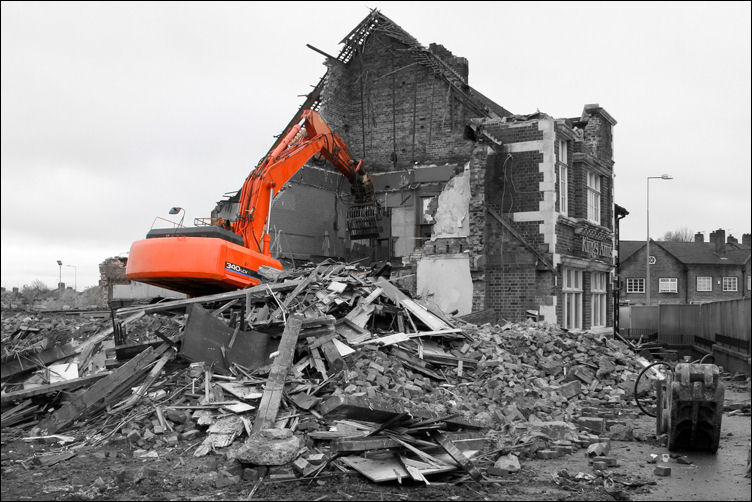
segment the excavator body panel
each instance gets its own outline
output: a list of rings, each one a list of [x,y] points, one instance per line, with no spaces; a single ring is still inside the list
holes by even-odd
[[[221,238],[205,237],[174,236],[142,239],[132,244],[126,268],[126,275],[129,279],[185,293],[191,296],[197,296],[246,288],[259,284],[261,278],[257,273],[258,268],[265,265],[281,270],[282,266],[279,261],[269,256]]]

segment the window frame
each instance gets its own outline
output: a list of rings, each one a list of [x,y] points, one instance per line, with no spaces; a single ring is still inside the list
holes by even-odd
[[[674,278],[670,277],[666,278],[660,277],[658,283],[659,281],[659,286],[658,291],[659,293],[674,294],[678,294],[678,278]],[[667,288],[669,289],[664,288],[664,284],[673,285],[673,288]]]
[[[591,272],[591,327],[605,327],[607,324],[607,281],[608,283],[607,273],[603,272]]]
[[[600,176],[596,173],[589,170],[586,174],[587,209],[587,220],[598,225],[601,225],[601,181]]]
[[[699,292],[712,292],[713,290],[713,280],[712,276],[697,276],[696,279],[696,291]],[[708,288],[709,289],[701,289],[700,286],[700,279],[707,280]]]
[[[558,166],[559,176],[559,212],[563,214],[568,216],[569,212],[568,199],[568,166],[565,164],[561,164]]]
[[[722,292],[738,292],[738,278],[735,276],[724,276],[722,279]],[[733,289],[730,288],[731,284],[733,284]],[[728,278],[728,282],[727,281]],[[728,287],[727,286],[728,283]]]
[[[584,270],[571,267],[562,267],[562,328],[573,330],[579,330],[583,329],[583,274]],[[573,314],[574,319],[570,318]]]
[[[626,278],[626,294],[645,294],[645,277],[639,278]],[[640,286],[639,288],[631,287],[634,283]]]

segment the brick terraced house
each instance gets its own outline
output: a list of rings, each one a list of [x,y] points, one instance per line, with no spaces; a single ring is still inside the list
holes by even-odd
[[[334,131],[344,138],[353,156],[364,159],[367,171],[373,175],[377,197],[383,209],[380,237],[369,240],[349,240],[345,222],[350,198],[346,180],[323,163],[312,159],[276,198],[271,215],[272,251],[279,258],[367,257],[378,260],[391,260],[412,283],[411,288],[449,312],[464,314],[492,309],[496,315],[511,321],[523,319],[533,310],[544,320],[577,330],[612,326],[613,308],[611,300],[614,264],[613,135],[614,118],[598,104],[585,105],[581,115],[557,119],[541,112],[519,116],[499,105],[469,85],[469,62],[436,43],[425,47],[387,17],[375,9],[343,39],[340,55],[326,57],[327,72],[302,106],[317,109]],[[212,216],[233,214],[235,200],[222,201]]]
[[[710,242],[704,242],[703,233],[696,233],[694,242],[675,242],[651,241],[651,295],[651,304],[692,304],[749,297],[752,293],[750,234],[744,234],[741,243],[730,234],[727,239],[723,228],[710,233]],[[620,296],[623,301],[637,305],[646,304],[645,281],[646,254],[644,241],[620,241],[621,274],[620,281]]]

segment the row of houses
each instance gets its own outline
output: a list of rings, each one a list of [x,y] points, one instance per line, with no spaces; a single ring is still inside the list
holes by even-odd
[[[743,234],[741,243],[731,235],[727,237],[723,228],[710,233],[710,242],[705,242],[703,233],[696,233],[693,242],[675,242],[651,241],[648,259],[646,241],[619,241],[619,287],[621,303],[629,305],[647,305],[647,264],[650,263],[650,304],[693,304],[749,297],[752,293],[752,265],[750,261],[750,234]]]

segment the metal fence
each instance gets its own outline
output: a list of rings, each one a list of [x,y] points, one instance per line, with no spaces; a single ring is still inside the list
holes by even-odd
[[[659,342],[669,345],[693,345],[709,351],[713,344],[719,344],[736,351],[748,354],[752,354],[752,298],[745,298],[692,305],[673,305],[620,307],[620,318],[625,337],[635,338],[657,332]]]

